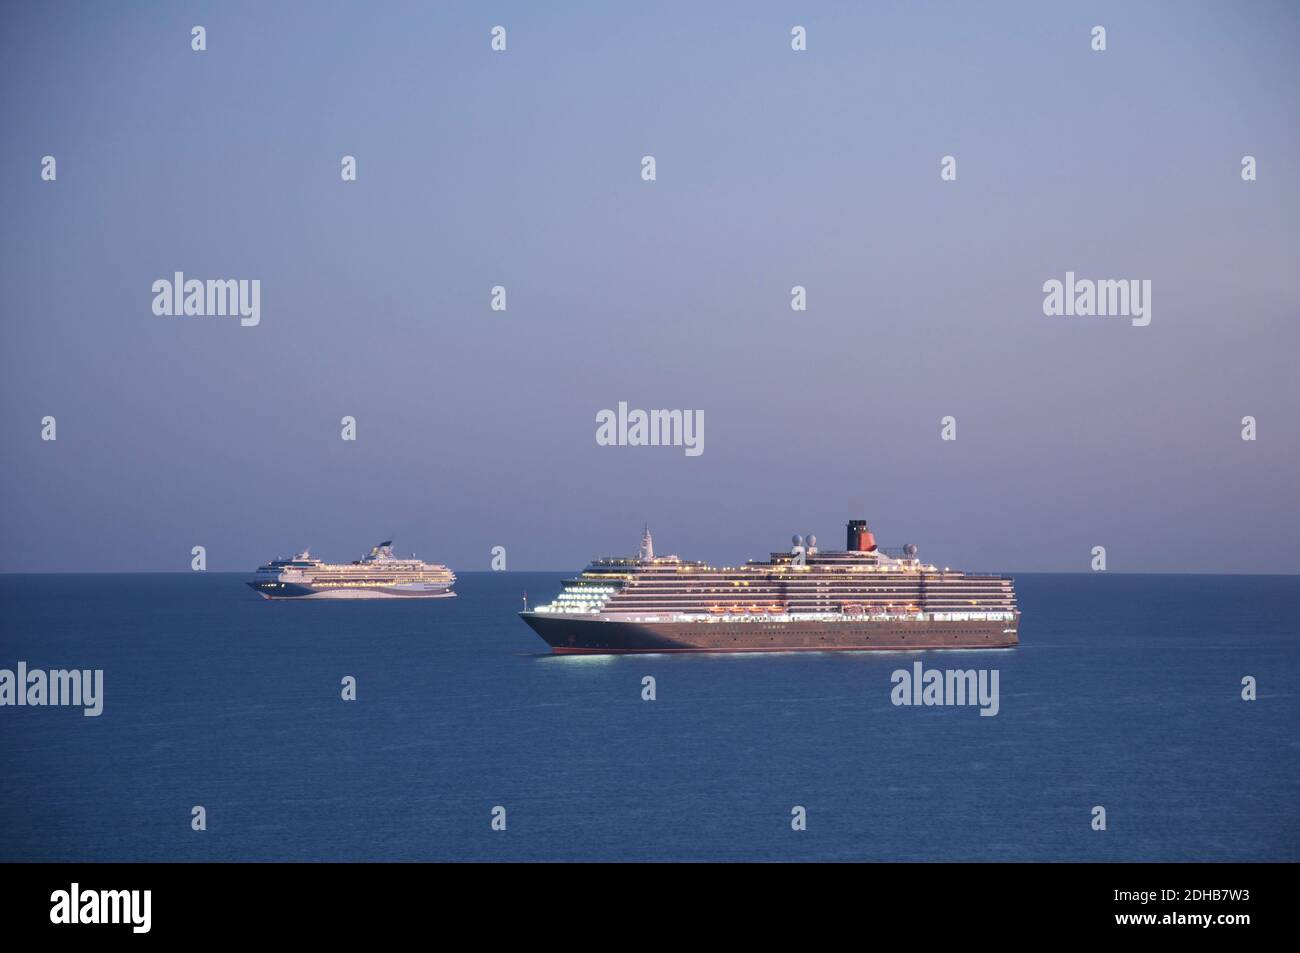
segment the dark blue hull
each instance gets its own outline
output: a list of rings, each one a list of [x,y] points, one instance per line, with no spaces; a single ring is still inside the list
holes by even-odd
[[[450,598],[456,596],[449,586],[418,585],[400,584],[389,586],[336,586],[253,580],[246,583],[266,599],[337,599],[344,600],[367,599],[419,599]]]

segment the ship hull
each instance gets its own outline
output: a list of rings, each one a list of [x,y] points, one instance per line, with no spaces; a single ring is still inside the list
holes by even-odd
[[[266,599],[277,600],[354,600],[377,599],[428,599],[452,598],[457,595],[447,587],[440,588],[432,587],[419,588],[398,586],[334,587],[286,583],[249,582],[248,585]]]
[[[875,620],[849,621],[654,622],[592,619],[521,613],[523,620],[558,654],[623,654],[699,652],[891,651],[1002,648],[1018,645],[1018,613],[1014,621],[921,621]]]

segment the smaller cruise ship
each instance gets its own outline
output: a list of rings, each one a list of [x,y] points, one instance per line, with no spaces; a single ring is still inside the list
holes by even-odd
[[[277,559],[259,567],[247,584],[266,599],[305,599],[449,598],[455,596],[452,587],[456,580],[455,574],[445,565],[424,562],[415,558],[401,559],[393,555],[391,539],[374,546],[367,556],[348,564],[330,564],[313,557],[306,550],[290,559]]]

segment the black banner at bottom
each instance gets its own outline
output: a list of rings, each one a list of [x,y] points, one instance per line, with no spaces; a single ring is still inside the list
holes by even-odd
[[[335,942],[459,924],[492,930],[531,922],[542,935],[560,927],[583,935],[606,921],[625,930],[658,932],[680,920],[702,935],[736,938],[754,934],[847,927],[863,937],[907,923],[925,939],[1064,935],[1165,937],[1176,942],[1198,937],[1227,942],[1282,928],[1293,869],[1288,865],[1187,864],[1117,865],[1040,864],[608,865],[264,864],[9,864],[1,907],[6,937],[35,934],[54,940],[61,934],[82,941],[215,940],[284,935]]]

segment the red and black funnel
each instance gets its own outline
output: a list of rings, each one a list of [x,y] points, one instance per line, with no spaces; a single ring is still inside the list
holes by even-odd
[[[864,520],[850,520],[847,525],[847,539],[846,550],[856,552],[876,552],[877,546],[874,537]]]

